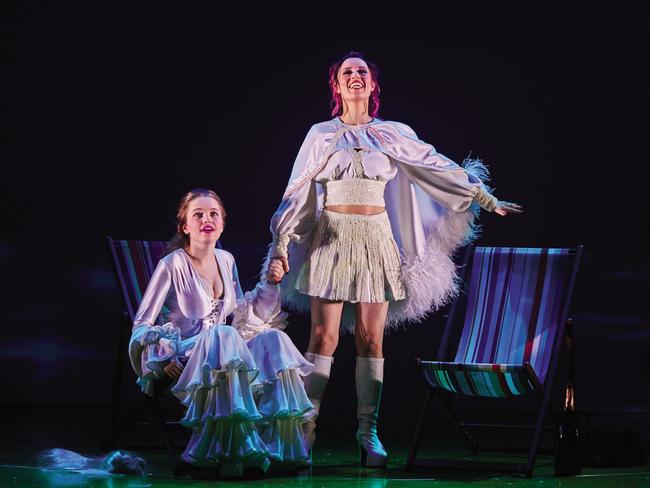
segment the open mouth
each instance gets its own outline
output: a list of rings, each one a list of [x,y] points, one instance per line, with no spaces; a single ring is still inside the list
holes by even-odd
[[[212,225],[208,224],[201,228],[201,232],[205,232],[207,233],[214,232],[215,230],[215,229]]]
[[[352,83],[347,86],[351,89],[363,89],[364,87],[363,83],[359,82],[360,81],[356,81]]]

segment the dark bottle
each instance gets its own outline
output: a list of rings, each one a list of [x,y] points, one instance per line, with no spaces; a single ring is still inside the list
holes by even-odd
[[[569,383],[565,388],[565,397],[564,408],[561,421],[556,433],[556,438],[554,468],[555,476],[567,476],[578,475],[582,472],[580,449],[580,440],[576,420],[573,384]]]

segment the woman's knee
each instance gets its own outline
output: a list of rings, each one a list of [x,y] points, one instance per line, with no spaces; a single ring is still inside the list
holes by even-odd
[[[338,345],[339,336],[337,332],[328,329],[328,328],[316,325],[317,326],[312,326],[312,329],[309,344],[310,342],[309,348],[310,352],[331,356]]]
[[[371,336],[361,337],[357,332],[356,341],[357,352],[359,356],[368,357],[383,357],[383,336],[375,337]]]
[[[223,340],[228,339],[238,339],[240,338],[239,334],[235,328],[229,325],[224,325],[220,324],[212,327],[206,330],[205,333],[210,337],[219,339]]]
[[[280,330],[272,328],[270,328],[261,332],[248,341],[249,348],[266,347],[264,348],[274,349],[278,348],[284,341],[290,340],[287,335],[287,334]]]
[[[284,337],[288,337],[286,333],[284,331],[274,328],[269,328],[260,333],[260,335],[262,334],[270,338],[276,338],[281,340]]]

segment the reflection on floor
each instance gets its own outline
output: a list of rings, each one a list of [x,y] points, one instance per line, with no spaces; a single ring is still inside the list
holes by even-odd
[[[356,453],[348,446],[335,446],[329,445],[315,450],[314,465],[311,469],[293,473],[280,472],[272,468],[264,479],[219,480],[208,472],[194,475],[172,476],[163,452],[139,452],[149,463],[148,475],[141,477],[118,475],[104,475],[82,474],[57,470],[45,470],[25,464],[3,463],[0,467],[0,487],[86,487],[105,488],[159,486],[169,487],[182,486],[212,486],[216,483],[226,483],[231,486],[272,486],[331,487],[340,486],[366,488],[377,488],[405,486],[413,487],[420,486],[446,487],[465,486],[469,484],[473,487],[570,487],[650,487],[650,465],[631,468],[585,469],[581,476],[566,478],[557,478],[552,475],[552,459],[548,456],[540,456],[533,479],[527,479],[517,475],[510,475],[452,472],[430,472],[423,470],[407,472],[404,467],[407,452],[405,448],[392,450],[391,462],[387,470],[360,468],[356,463]],[[453,452],[441,453],[437,451],[436,455],[446,454],[451,457],[459,457]],[[431,451],[423,455],[432,455]]]
[[[587,488],[610,487],[650,487],[650,462],[640,466],[615,468],[585,468],[581,476],[566,478],[554,478],[551,454],[538,455],[533,478],[527,479],[520,475],[492,473],[429,471],[421,469],[410,472],[405,470],[406,459],[415,419],[413,415],[384,413],[380,434],[391,455],[388,469],[366,469],[358,466],[354,434],[355,424],[353,415],[348,412],[329,412],[319,425],[320,433],[314,451],[314,467],[294,474],[271,469],[263,479],[219,480],[213,471],[175,477],[171,475],[168,459],[164,451],[136,451],[149,462],[148,474],[143,477],[120,475],[99,476],[58,470],[44,470],[35,466],[35,457],[41,450],[55,447],[68,449],[90,456],[100,455],[99,446],[107,436],[108,411],[69,407],[64,409],[24,408],[20,409],[0,409],[3,420],[0,424],[0,487],[86,487],[91,488],[177,486],[208,487],[222,482],[230,486],[273,486],[331,488],[338,486],[365,488],[393,488],[401,486],[452,487],[582,487]],[[445,429],[442,421],[436,423],[434,416],[422,445],[420,457],[462,458],[466,453],[455,432]],[[132,440],[160,442],[159,432],[133,431]],[[179,427],[176,439],[182,447],[187,431]],[[523,461],[521,457],[510,459],[483,456],[479,459]],[[541,443],[548,447],[552,437],[546,436]],[[636,419],[632,419],[637,426],[642,424]]]

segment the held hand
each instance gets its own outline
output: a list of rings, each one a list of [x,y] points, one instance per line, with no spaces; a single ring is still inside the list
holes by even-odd
[[[290,269],[288,262],[288,259],[285,257],[276,256],[278,257],[273,257],[271,261],[272,265],[275,262],[279,261],[281,264],[283,268],[284,274],[289,273]]]
[[[184,366],[176,357],[171,359],[169,364],[163,367],[165,374],[169,377],[175,380],[179,378],[183,370]]]
[[[274,284],[278,284],[282,279],[285,273],[282,261],[278,258],[274,258],[269,266],[267,275],[267,279],[270,283]]]
[[[509,202],[503,201],[499,201],[496,208],[495,208],[494,212],[502,216],[506,216],[508,214],[519,214],[523,213],[523,206],[516,203]]]

